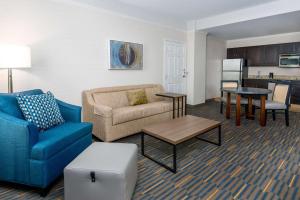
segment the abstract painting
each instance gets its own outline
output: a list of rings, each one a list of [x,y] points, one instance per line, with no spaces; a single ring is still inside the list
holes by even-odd
[[[143,45],[141,44],[127,42],[112,40],[110,40],[110,69],[116,69],[135,70],[139,70],[143,69]]]

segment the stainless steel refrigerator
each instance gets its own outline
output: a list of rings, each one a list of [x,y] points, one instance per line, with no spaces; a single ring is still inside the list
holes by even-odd
[[[224,59],[223,61],[222,76],[222,80],[237,80],[240,86],[243,86],[243,79],[248,77],[248,69],[245,65],[245,63],[243,59]]]

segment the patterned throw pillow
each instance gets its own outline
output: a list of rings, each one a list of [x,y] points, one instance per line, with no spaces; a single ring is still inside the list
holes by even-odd
[[[134,105],[147,104],[148,102],[147,97],[145,91],[146,90],[141,89],[140,90],[130,91],[127,92],[128,102],[129,100],[129,105],[134,106]]]
[[[26,120],[36,125],[38,128],[43,129],[47,129],[51,127],[65,122],[60,112],[59,108],[53,95],[50,91],[45,94],[35,95],[17,95],[17,100],[19,105]]]

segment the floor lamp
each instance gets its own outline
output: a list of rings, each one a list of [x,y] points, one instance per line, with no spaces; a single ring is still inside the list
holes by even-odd
[[[31,67],[31,53],[30,48],[26,46],[10,45],[1,45],[0,43],[0,68],[4,69],[2,68],[8,69],[8,93],[12,93],[14,91],[13,90],[12,69],[17,68],[27,68]]]

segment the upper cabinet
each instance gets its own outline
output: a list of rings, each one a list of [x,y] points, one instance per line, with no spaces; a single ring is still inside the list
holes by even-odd
[[[262,61],[264,60],[265,52],[265,48],[263,48],[258,46],[254,46],[252,47],[248,47],[247,50],[247,54],[245,58],[247,61],[247,65],[250,66],[259,66],[263,65]]]
[[[300,42],[296,43],[274,44],[270,45],[254,46],[248,47],[232,48],[228,48],[227,51],[227,58],[229,59],[238,58],[242,58],[246,60],[247,66],[251,67],[252,66],[278,66],[279,64],[279,55],[282,54],[287,54],[300,53]]]
[[[275,44],[276,45],[266,45],[265,48],[264,61],[264,65],[262,66],[278,66],[279,64],[279,50],[280,46]]]
[[[295,53],[295,43],[287,43],[285,44],[280,44],[279,47],[279,54],[286,54]]]
[[[238,48],[231,48],[227,50],[227,57],[230,57],[230,59],[240,58],[244,58],[245,60],[246,56],[246,48],[242,47]]]
[[[298,43],[295,43],[295,52],[298,54],[300,54],[300,42],[296,42]]]

